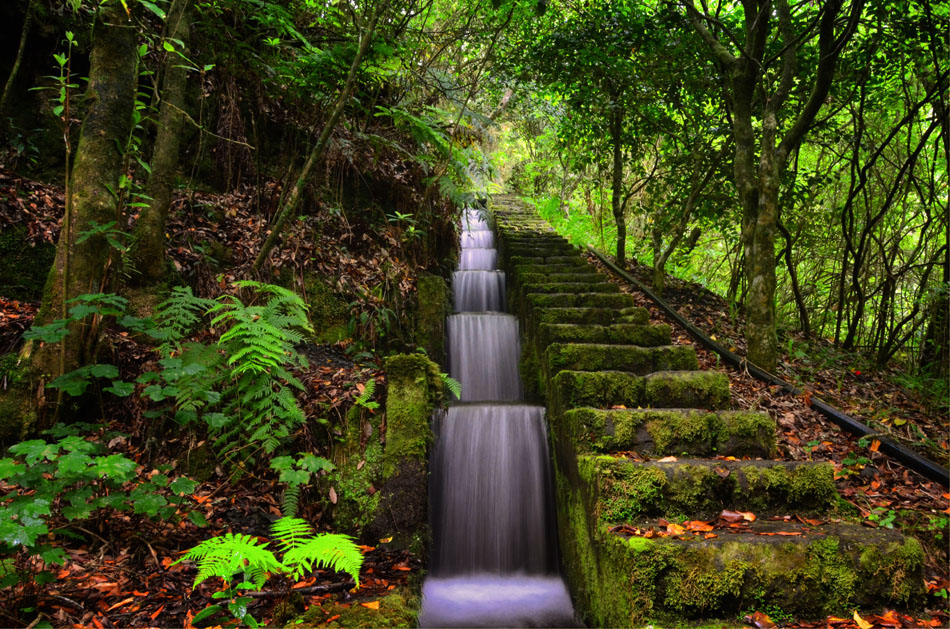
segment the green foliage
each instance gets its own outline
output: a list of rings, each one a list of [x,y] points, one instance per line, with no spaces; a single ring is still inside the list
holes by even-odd
[[[55,441],[35,439],[15,444],[9,448],[10,457],[0,459],[0,482],[13,490],[0,498],[0,586],[7,586],[34,578],[35,565],[29,558],[38,557],[46,565],[62,564],[66,557],[64,551],[53,544],[55,536],[63,531],[50,532],[47,522],[52,518],[79,521],[99,518],[107,511],[127,511],[165,520],[176,520],[185,494],[192,493],[196,484],[182,476],[172,481],[165,475],[155,474],[146,482],[140,482],[130,489],[125,485],[135,478],[138,463],[120,454],[108,454],[101,444],[80,437],[81,424],[67,427],[59,426],[47,432]],[[171,505],[162,493],[168,488],[181,498]],[[16,557],[15,563],[1,561],[7,554]]]
[[[299,499],[302,488],[309,484],[312,477],[324,472],[332,471],[336,468],[329,460],[306,452],[301,452],[298,459],[288,456],[280,456],[272,458],[270,462],[270,467],[279,472],[279,481],[287,484],[282,503],[282,512],[285,517],[293,518],[297,512]]]
[[[461,399],[461,394],[462,390],[461,383],[444,372],[439,374],[444,387],[453,395],[458,399]]]
[[[212,577],[220,577],[224,582],[225,588],[213,596],[217,599],[228,599],[227,609],[235,619],[252,627],[258,626],[257,620],[246,611],[252,598],[240,595],[241,591],[262,589],[269,573],[286,573],[296,580],[319,567],[349,573],[359,587],[359,573],[363,558],[359,548],[348,536],[332,534],[316,534],[305,520],[285,516],[273,523],[272,532],[283,555],[283,560],[278,560],[274,553],[267,548],[269,544],[249,535],[229,533],[206,540],[186,553],[175,564],[187,560],[196,562],[199,569],[193,587]],[[194,617],[195,622],[223,613],[226,609],[218,604],[207,607]]]

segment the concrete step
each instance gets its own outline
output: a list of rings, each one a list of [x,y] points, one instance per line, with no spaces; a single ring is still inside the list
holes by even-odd
[[[552,428],[557,434],[557,439],[569,439],[580,453],[603,453],[633,451],[650,456],[694,456],[774,457],[776,445],[776,423],[768,414],[748,411],[724,411],[714,412],[692,409],[612,409],[577,408],[567,411],[560,416],[551,418]]]
[[[583,407],[610,408],[618,406],[629,408],[645,407],[664,408],[696,408],[715,410],[726,408],[729,401],[729,379],[724,373],[710,371],[670,371],[658,372],[643,376],[623,371],[601,371],[593,372],[564,370],[556,374],[549,382],[552,392],[548,399],[554,405],[553,412],[559,413],[575,408]]]

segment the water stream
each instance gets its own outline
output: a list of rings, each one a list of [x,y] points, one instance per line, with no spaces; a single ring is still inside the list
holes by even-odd
[[[577,626],[568,592],[558,573],[552,483],[543,406],[524,404],[518,371],[519,333],[517,318],[505,313],[505,274],[498,270],[493,235],[481,214],[470,209],[463,218],[461,265],[453,278],[453,299],[457,314],[448,317],[447,333],[450,374],[462,383],[462,403],[456,403],[433,422],[436,439],[431,461],[430,492],[434,541],[430,575],[423,585],[423,601],[418,623],[423,627],[553,627]]]

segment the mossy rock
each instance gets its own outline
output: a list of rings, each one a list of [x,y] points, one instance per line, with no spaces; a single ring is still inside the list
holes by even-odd
[[[339,603],[332,600],[325,601],[320,605],[311,605],[307,612],[297,620],[286,625],[287,629],[318,627],[360,628],[409,628],[416,627],[418,614],[421,602],[418,596],[410,592],[408,588],[402,587],[380,597],[369,597],[364,600],[360,598],[357,589],[357,597],[345,603]],[[378,608],[366,607],[360,603],[372,603],[378,601]]]
[[[505,258],[510,268],[516,268],[521,265],[530,266],[563,266],[584,267],[588,266],[587,261],[577,255],[563,256],[526,256],[514,255],[509,258]]]
[[[566,308],[540,308],[532,310],[530,314],[530,323],[536,324],[545,323],[553,323],[583,325],[609,325],[617,318],[616,310],[605,308]]]
[[[545,359],[548,370],[552,375],[563,369],[583,371],[616,370],[644,375],[657,371],[659,367],[674,365],[685,368],[696,363],[695,349],[690,346],[677,346],[643,347],[636,345],[629,345],[589,343],[551,343],[545,350]]]
[[[529,308],[575,307],[592,308],[605,308],[620,309],[632,306],[634,302],[632,296],[621,293],[548,293],[544,294],[530,293],[525,295],[525,300]]]
[[[518,275],[516,279],[519,283],[524,285],[533,284],[563,283],[589,283],[594,284],[606,281],[606,277],[603,273],[582,271],[574,273],[523,273]]]
[[[565,343],[607,343],[633,345],[645,347],[668,345],[671,340],[671,333],[670,326],[666,324],[651,325],[619,324],[604,326],[543,323],[538,326],[537,334],[539,347],[545,348],[552,343],[560,342]]]
[[[616,405],[622,405],[628,407],[637,407],[642,403],[644,392],[644,379],[632,373],[617,371],[586,372],[565,370],[558,373],[552,380],[553,400],[556,404],[555,414],[577,407],[596,407],[609,408]]]
[[[37,300],[41,298],[44,286],[55,257],[56,247],[52,243],[30,244],[26,227],[16,224],[0,230],[0,296],[21,300]]]
[[[646,376],[644,402],[652,407],[667,408],[703,408],[712,410],[726,408],[730,400],[728,375],[713,371],[661,371]]]
[[[335,343],[348,337],[348,329],[349,309],[346,302],[333,290],[331,281],[314,273],[307,273],[304,277],[304,290],[314,328],[314,340],[319,343]]]
[[[636,463],[630,460],[605,456],[581,456],[577,464],[586,470],[589,481],[595,483],[598,496],[597,515],[602,525],[645,521],[654,517],[704,519],[713,519],[723,510],[750,511],[761,517],[769,514],[794,512],[824,515],[838,503],[832,467],[827,463],[768,461],[713,461],[698,459],[686,459],[673,462]]]
[[[671,455],[710,456],[714,455],[768,457],[775,453],[775,423],[766,413],[738,412],[712,412],[690,409],[651,409],[607,410],[580,408],[566,412],[559,420],[564,429],[563,435],[573,440],[579,451],[605,452],[634,450],[641,453],[662,456]]]
[[[514,291],[516,296],[527,295],[533,293],[619,293],[619,286],[605,281],[595,283],[579,282],[545,282],[525,284],[515,284],[509,289]]]
[[[427,274],[421,274],[417,280],[417,300],[415,333],[416,341],[420,347],[424,348],[432,360],[441,365],[445,363],[445,320],[447,315],[451,313],[450,300],[451,293],[448,285],[442,276]]]

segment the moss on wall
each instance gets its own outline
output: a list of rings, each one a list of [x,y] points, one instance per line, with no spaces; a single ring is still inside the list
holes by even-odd
[[[420,347],[424,348],[432,360],[441,365],[445,365],[445,324],[446,316],[451,312],[449,287],[446,282],[440,275],[424,274],[417,279],[417,291],[415,337],[416,342]]]
[[[22,300],[38,300],[42,295],[43,289],[55,256],[55,245],[48,243],[32,245],[28,242],[26,228],[18,225],[0,230],[0,296]]]

